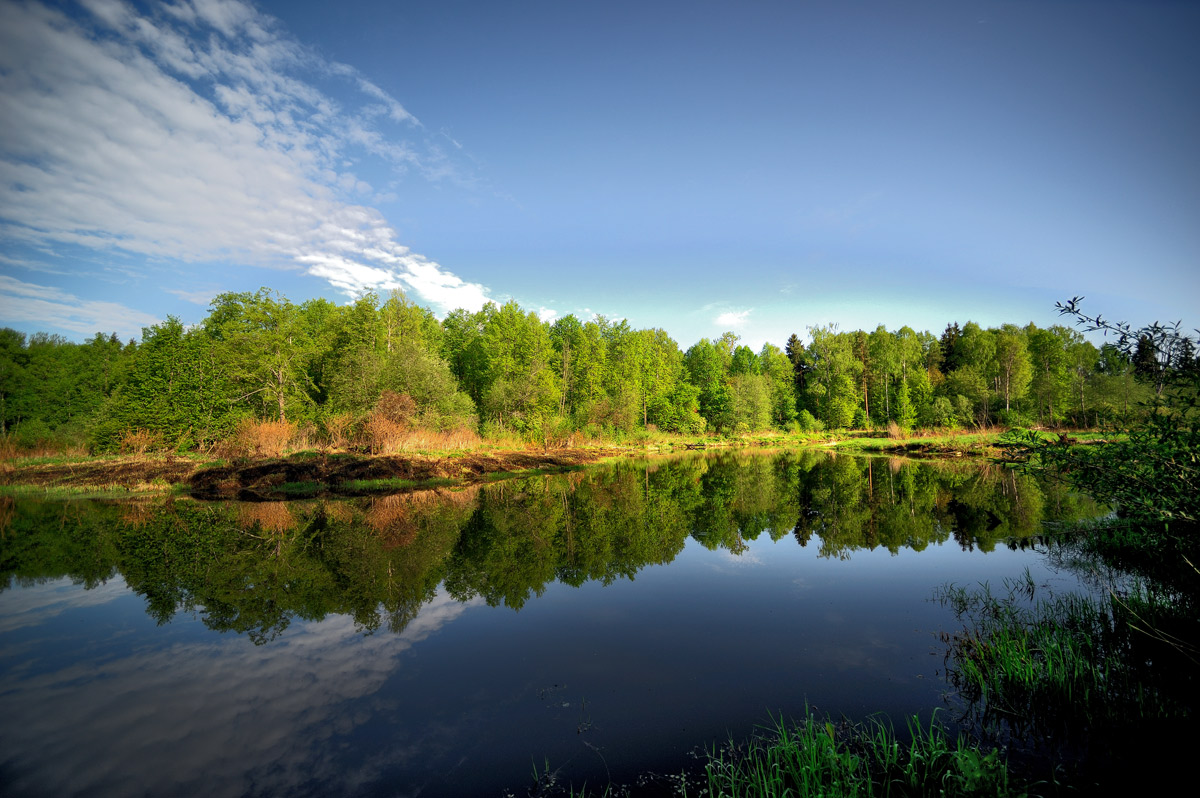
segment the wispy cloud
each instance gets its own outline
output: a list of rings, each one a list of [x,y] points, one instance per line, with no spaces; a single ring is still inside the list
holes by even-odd
[[[277,21],[240,0],[181,0],[145,12],[119,0],[85,0],[77,19],[36,3],[0,3],[0,166],[0,242],[40,246],[67,244],[183,262],[227,261],[306,270],[348,294],[402,287],[442,309],[479,307],[488,298],[485,286],[465,281],[401,243],[379,210],[360,203],[376,191],[354,171],[354,163],[377,158],[397,173],[415,173],[431,180],[454,179],[457,168],[404,105],[351,67],[325,60],[287,35]],[[337,100],[317,86],[332,82],[340,88]]]
[[[167,293],[173,294],[188,302],[202,306],[208,306],[217,295],[222,292],[218,290],[198,290],[192,291],[177,289],[166,289]]]
[[[121,337],[140,337],[142,327],[157,324],[160,319],[118,303],[82,299],[61,289],[24,282],[6,275],[0,275],[0,306],[6,319],[15,322],[40,322],[52,318],[58,327],[82,334],[117,332]]]

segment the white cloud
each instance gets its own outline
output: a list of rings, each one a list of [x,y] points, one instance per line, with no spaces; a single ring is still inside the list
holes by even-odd
[[[278,22],[239,0],[181,0],[146,14],[119,0],[86,0],[87,13],[78,21],[38,4],[0,3],[0,173],[0,241],[13,245],[75,245],[102,252],[123,252],[182,262],[230,261],[263,267],[303,269],[349,294],[404,286],[444,311],[458,307],[477,309],[487,300],[487,289],[404,247],[380,212],[352,200],[372,194],[373,186],[356,175],[351,165],[364,158],[380,158],[397,170],[415,169],[431,179],[455,171],[438,147],[408,140],[421,124],[399,102],[347,65],[328,62],[282,33]],[[334,100],[305,75],[340,81],[347,93]]]
[[[747,322],[749,316],[753,311],[753,309],[738,311],[728,311],[720,314],[714,319],[714,324],[725,329],[736,328],[744,326]]]
[[[538,311],[538,317],[543,322],[553,322],[558,316],[558,312],[552,308],[542,307]]]
[[[57,327],[85,335],[115,332],[122,338],[140,337],[142,327],[160,323],[158,318],[117,303],[82,299],[61,289],[24,282],[6,275],[0,275],[0,313],[9,322],[42,322],[51,318]]]

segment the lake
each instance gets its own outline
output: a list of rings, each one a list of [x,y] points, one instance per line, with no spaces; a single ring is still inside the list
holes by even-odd
[[[0,787],[6,796],[257,795],[468,796],[545,794],[607,784],[666,792],[678,773],[699,768],[703,749],[748,736],[775,716],[800,717],[807,709],[857,720],[882,712],[897,722],[947,706],[942,630],[958,628],[950,611],[932,599],[936,587],[1031,575],[1060,589],[1078,584],[1073,573],[1055,570],[1041,541],[1047,525],[1071,523],[1105,511],[1088,499],[998,466],[858,457],[797,450],[665,458],[453,489],[332,501],[242,503],[0,500]]]

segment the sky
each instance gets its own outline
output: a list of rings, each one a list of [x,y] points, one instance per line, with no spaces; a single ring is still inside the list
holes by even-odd
[[[320,296],[338,303],[399,289],[437,314],[512,300],[545,318],[602,316],[666,330],[683,348],[731,329],[755,349],[816,325],[941,331],[949,322],[1062,324],[1054,302],[1085,295],[1084,310],[1140,324],[1161,320],[1200,326],[1200,3],[1073,0],[910,2],[461,2],[173,0],[161,3],[0,0],[0,325],[83,340],[100,331],[131,338],[172,314],[188,325],[202,320],[214,295],[270,287],[297,304]]]

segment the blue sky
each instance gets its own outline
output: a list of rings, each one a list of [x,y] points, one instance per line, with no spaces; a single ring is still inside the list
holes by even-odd
[[[82,339],[99,330],[129,336],[171,314],[194,324],[217,293],[272,287],[297,303],[319,295],[343,303],[363,291],[401,289],[436,312],[514,299],[545,317],[600,314],[667,331],[684,347],[732,328],[753,348],[828,322],[846,329],[910,326],[939,333],[949,321],[1058,323],[1054,301],[1085,294],[1085,309],[1138,323],[1181,319],[1191,328],[1200,292],[1200,4],[1180,2],[974,2],[602,3],[175,0],[151,5],[108,0],[43,3],[0,0],[0,325]]]

